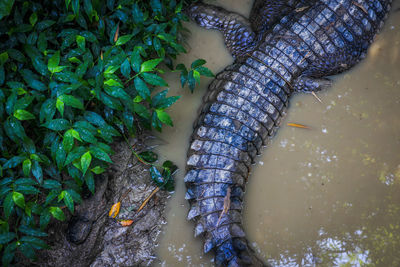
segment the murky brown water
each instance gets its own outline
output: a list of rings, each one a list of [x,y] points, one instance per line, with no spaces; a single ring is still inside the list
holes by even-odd
[[[383,31],[377,38],[370,50],[367,58],[350,72],[334,77],[335,82],[332,88],[318,94],[324,103],[319,103],[311,95],[298,95],[292,98],[288,114],[277,135],[259,159],[247,186],[244,215],[244,224],[248,237],[260,255],[276,266],[400,266],[400,57],[400,11],[394,12],[400,5],[400,1],[396,1]],[[177,184],[176,191],[169,202],[168,215],[168,224],[160,241],[158,252],[162,266],[212,266],[212,255],[202,255],[202,239],[193,237],[193,224],[186,220],[188,204],[184,197],[185,187],[183,181],[187,147],[197,109],[211,79],[202,79],[202,86],[192,94],[180,88],[171,78],[169,82],[172,94],[183,95],[171,111],[176,126],[165,130],[160,136],[169,143],[159,148],[160,153],[178,164],[182,171],[176,176]],[[206,59],[210,68],[216,73],[231,63],[232,59],[224,47],[221,35],[216,32],[205,30],[190,24],[192,35],[188,41],[192,51],[181,59],[188,64],[198,57]],[[247,15],[252,1],[234,0],[217,1],[228,9]],[[288,127],[287,122],[301,123],[312,128],[308,130]]]

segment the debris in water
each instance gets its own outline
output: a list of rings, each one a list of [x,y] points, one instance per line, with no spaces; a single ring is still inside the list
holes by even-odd
[[[300,124],[294,123],[287,123],[288,126],[299,128],[306,129],[310,129],[310,127]]]

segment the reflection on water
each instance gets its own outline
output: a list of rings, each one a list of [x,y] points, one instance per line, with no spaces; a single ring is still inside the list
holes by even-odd
[[[400,266],[400,67],[400,12],[392,12],[382,33],[378,36],[370,50],[367,59],[350,72],[334,77],[334,87],[317,95],[323,100],[322,104],[309,95],[296,95],[292,99],[288,114],[276,136],[258,160],[248,184],[245,197],[244,224],[249,239],[259,254],[275,266]],[[175,126],[166,130],[160,137],[169,143],[160,148],[160,153],[176,162],[181,170],[177,177],[177,188],[169,203],[167,225],[159,246],[160,266],[208,266],[212,264],[211,255],[203,255],[201,238],[193,238],[193,224],[185,220],[188,206],[184,197],[183,179],[188,142],[196,112],[210,79],[202,79],[202,86],[193,94],[180,88],[170,77],[171,94],[184,95],[172,109]],[[192,51],[181,60],[188,63],[197,58],[205,58],[213,71],[217,72],[231,63],[232,59],[224,48],[221,36],[217,33],[189,25],[192,35],[188,41]],[[234,0],[217,1],[228,8],[246,15],[252,1]],[[288,122],[300,123],[309,126],[310,130],[287,127]],[[400,7],[399,0],[394,5],[393,11]]]

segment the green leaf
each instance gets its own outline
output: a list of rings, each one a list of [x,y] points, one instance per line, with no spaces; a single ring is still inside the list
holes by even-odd
[[[58,207],[51,207],[50,206],[49,211],[54,218],[58,220],[63,221],[65,220],[65,216],[62,210]]]
[[[169,114],[162,110],[156,109],[157,116],[160,121],[168,125],[173,126],[172,120],[171,119],[169,115]]]
[[[38,161],[35,160],[33,163],[32,168],[32,173],[34,177],[35,177],[39,184],[42,184],[43,180],[43,174],[42,169]]]
[[[41,107],[39,116],[41,124],[44,120],[48,121],[52,119],[56,111],[56,108],[54,99],[48,99],[44,101]]]
[[[105,170],[105,169],[99,166],[97,166],[93,168],[92,167],[91,171],[96,174],[100,174],[104,172]]]
[[[28,120],[35,119],[35,116],[31,113],[25,110],[21,109],[18,109],[14,111],[14,117],[18,119],[19,120]]]
[[[117,81],[113,79],[109,79],[103,83],[109,86],[123,87],[123,85]]]
[[[12,196],[13,196],[13,192],[9,192],[4,200],[3,205],[5,218],[8,219],[12,212],[14,207],[14,202]]]
[[[64,114],[64,102],[58,98],[57,98],[56,102],[56,106],[55,106],[60,113],[62,117]]]
[[[41,231],[37,229],[32,228],[26,225],[21,225],[18,230],[18,231],[27,235],[39,237],[43,237],[48,236],[47,233]]]
[[[57,98],[65,104],[75,108],[83,110],[84,108],[83,102],[77,98],[71,95],[62,95]]]
[[[2,19],[4,17],[9,15],[12,9],[13,3],[14,5],[14,0],[1,0],[0,3],[0,19]]]
[[[46,189],[60,189],[61,187],[61,186],[60,182],[59,182],[55,180],[50,179],[46,179],[43,184],[42,187]]]
[[[25,176],[29,176],[31,170],[32,164],[31,160],[29,159],[25,159],[23,163],[23,171]]]
[[[84,37],[80,35],[76,35],[76,42],[79,48],[83,50],[85,50],[85,45],[86,41],[85,37]]]
[[[140,54],[140,52],[138,48],[136,46],[131,56],[131,65],[133,70],[137,73],[141,72],[140,71],[140,68],[142,61]]]
[[[195,60],[191,65],[191,68],[194,69],[205,64],[207,62],[203,59],[199,59]]]
[[[122,75],[126,78],[129,78],[131,72],[131,68],[130,63],[128,59],[128,58],[122,63],[121,67],[121,71]]]
[[[151,151],[146,151],[139,153],[139,156],[145,161],[149,163],[153,163],[153,162],[157,161],[158,157],[159,156],[155,153]]]
[[[208,77],[214,77],[215,75],[207,68],[203,66],[199,67],[195,69],[200,73],[200,75]]]
[[[134,80],[134,84],[137,91],[140,96],[144,99],[145,99],[150,96],[150,91],[147,86],[145,82],[143,80],[138,77],[137,76]]]
[[[57,65],[58,66],[60,62],[60,51],[58,51],[60,50],[56,51],[50,59],[49,58],[48,64],[47,66],[49,71],[52,73],[54,73],[56,69]]]
[[[151,166],[149,170],[151,177],[154,183],[158,186],[162,186],[162,185],[164,182],[164,180],[161,174],[158,169],[154,166]]]
[[[9,266],[9,265],[12,261],[13,260],[15,251],[17,247],[17,243],[15,242],[11,242],[13,243],[10,243],[5,247],[2,259],[2,262],[3,266]],[[2,2],[1,0],[0,2]]]
[[[159,76],[155,74],[151,73],[142,73],[141,76],[146,82],[152,85],[159,86],[168,86],[168,84]]]
[[[164,60],[161,58],[157,58],[159,59],[153,59],[146,61],[141,64],[140,72],[146,72],[153,71],[156,66],[161,62]]]
[[[89,150],[94,157],[103,161],[105,161],[109,163],[112,163],[112,161],[108,154],[101,149],[101,148],[94,146],[90,146],[90,150]]]
[[[68,153],[72,148],[74,144],[74,139],[72,131],[74,131],[72,128],[64,133],[63,140],[63,144],[64,150]]]
[[[92,172],[88,172],[85,176],[85,182],[88,188],[92,193],[93,195],[95,191],[95,183],[94,178]]]
[[[18,246],[18,250],[26,257],[33,260],[35,257],[35,248],[29,243],[22,243]]]
[[[34,14],[33,12],[29,18],[29,21],[32,26],[34,26],[36,23],[38,19],[37,17],[37,13],[35,11]]]
[[[8,243],[14,239],[15,237],[16,239],[16,234],[12,232],[7,232],[9,233],[0,234],[0,244],[4,244],[3,245]]]
[[[81,160],[81,165],[83,174],[85,174],[90,165],[92,158],[90,151],[88,151],[82,155]]]
[[[146,119],[150,119],[151,115],[148,110],[144,105],[138,103],[134,103],[134,109],[135,113],[136,113],[140,116]]]
[[[64,119],[54,119],[42,125],[43,126],[49,129],[56,131],[60,131],[68,129],[72,125],[70,125],[69,121],[68,121]]]
[[[133,36],[131,33],[130,35],[128,35],[120,36],[117,40],[115,44],[117,46],[122,45],[128,42]]]
[[[1,66],[5,64],[4,63],[8,60],[8,55],[7,51],[0,54],[0,64]]]
[[[25,209],[25,200],[24,195],[18,192],[14,191],[12,195],[13,200],[15,204],[21,208]]]
[[[69,193],[68,191],[61,191],[64,192],[64,197],[63,199],[65,204],[71,212],[72,213],[74,213],[74,205],[72,197]]]

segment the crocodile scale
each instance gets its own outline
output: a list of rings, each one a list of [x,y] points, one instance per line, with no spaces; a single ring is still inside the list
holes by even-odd
[[[204,252],[215,250],[215,264],[226,266],[261,266],[266,264],[255,256],[246,239],[242,224],[242,205],[246,182],[256,157],[274,134],[287,110],[291,95],[296,92],[311,92],[321,90],[329,85],[331,81],[323,77],[340,73],[352,67],[364,57],[368,48],[387,17],[391,0],[315,0],[311,1],[299,0],[256,0],[250,15],[250,21],[235,13],[231,13],[219,7],[197,2],[188,8],[187,13],[200,26],[221,31],[224,36],[227,47],[235,59],[234,63],[220,72],[210,84],[194,126],[188,156],[185,181],[187,188],[186,198],[191,206],[187,219],[195,221],[195,236],[204,235]]]

